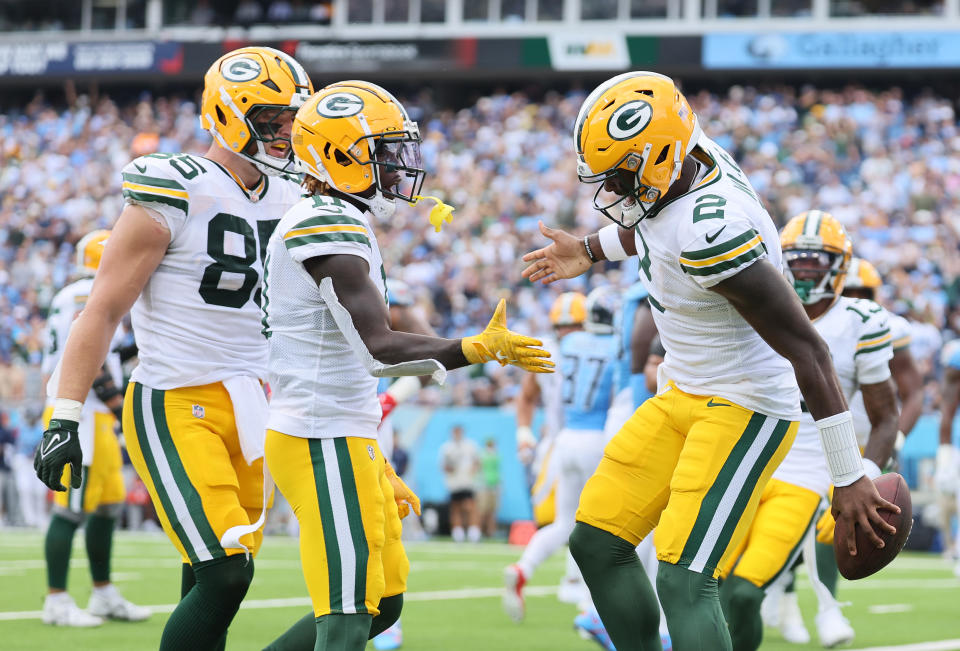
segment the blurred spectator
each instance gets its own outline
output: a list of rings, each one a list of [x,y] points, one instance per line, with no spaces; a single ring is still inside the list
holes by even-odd
[[[197,1],[191,12],[189,21],[191,25],[200,26],[208,26],[214,23],[216,16],[215,12],[211,6],[209,0],[197,0]]]
[[[478,446],[472,440],[465,438],[463,427],[456,424],[451,431],[451,438],[441,446],[439,455],[449,497],[451,532],[454,542],[463,542],[466,538],[473,542],[479,541],[481,534],[475,500],[475,492],[477,484],[477,475],[480,469],[480,452]]]
[[[256,0],[241,0],[237,6],[234,15],[234,22],[241,26],[249,26],[260,21],[263,15],[263,6]]]
[[[481,530],[484,536],[491,537],[495,535],[497,530],[497,513],[501,480],[500,459],[496,446],[496,440],[492,437],[488,437],[480,457],[481,477],[481,483],[477,503]]]
[[[308,16],[310,21],[320,24],[329,24],[332,17],[332,9],[331,2],[325,0],[314,2],[314,3],[309,10]]]
[[[17,429],[16,452],[14,456],[13,469],[20,502],[20,511],[25,525],[29,527],[45,528],[47,523],[47,507],[46,498],[49,490],[37,477],[33,465],[34,454],[41,439],[45,426],[41,419],[41,410],[37,407],[26,410]]]
[[[294,14],[293,7],[288,0],[273,0],[270,5],[267,12],[267,18],[268,22],[278,24],[287,23],[292,21]]]
[[[12,461],[15,453],[16,433],[11,427],[9,413],[3,410],[0,414],[0,522],[9,526],[18,526],[22,525],[16,482],[13,474]]]

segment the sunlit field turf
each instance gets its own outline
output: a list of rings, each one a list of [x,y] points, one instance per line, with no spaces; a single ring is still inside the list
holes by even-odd
[[[576,608],[556,600],[555,589],[564,568],[560,553],[543,565],[530,583],[526,622],[517,626],[502,613],[499,597],[504,567],[519,556],[520,550],[501,543],[463,544],[440,541],[408,544],[412,568],[403,616],[404,650],[421,651],[591,650],[601,647],[579,638],[571,627]],[[113,567],[115,582],[130,600],[156,609],[149,622],[134,624],[110,622],[99,628],[83,630],[47,627],[39,619],[44,590],[43,537],[39,532],[0,530],[0,649],[9,650],[155,650],[163,624],[179,595],[179,559],[163,535],[118,533],[116,540]],[[842,582],[840,600],[853,602],[844,610],[858,633],[852,648],[889,647],[921,642],[951,640],[957,642],[907,647],[905,651],[960,649],[960,585],[948,563],[936,556],[905,554],[878,576],[854,583]],[[294,539],[269,536],[256,563],[256,576],[243,606],[230,629],[227,650],[259,650],[309,609]],[[815,643],[804,646],[786,644],[776,630],[767,629],[763,649],[776,650],[818,649],[813,621],[815,601],[805,576],[800,579],[800,603]],[[76,540],[70,574],[70,592],[84,608],[91,592],[81,534]]]

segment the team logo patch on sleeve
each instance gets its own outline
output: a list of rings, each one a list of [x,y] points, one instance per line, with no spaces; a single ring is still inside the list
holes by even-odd
[[[651,121],[653,110],[651,105],[647,101],[641,100],[634,100],[626,103],[613,112],[607,123],[607,129],[610,136],[616,140],[627,140],[642,132]]]
[[[349,117],[357,114],[363,109],[364,103],[360,97],[352,93],[344,92],[340,92],[331,94],[325,99],[317,104],[316,109],[321,116],[329,118],[338,118]]]
[[[224,63],[222,69],[222,74],[225,79],[235,82],[243,82],[250,81],[257,78],[261,74],[262,68],[259,62],[252,58],[247,56],[239,56]]]

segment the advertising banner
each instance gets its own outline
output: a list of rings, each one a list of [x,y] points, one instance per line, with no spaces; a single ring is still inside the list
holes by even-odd
[[[706,69],[762,69],[795,68],[799,69],[860,68],[928,68],[960,66],[960,32],[953,31],[935,32],[901,32],[774,33],[740,33],[708,34],[703,37],[702,63]]]
[[[183,69],[183,47],[180,43],[147,41],[116,42],[48,43],[12,43],[0,44],[0,76],[20,76],[65,75],[78,76],[107,73],[146,73],[177,74]]]

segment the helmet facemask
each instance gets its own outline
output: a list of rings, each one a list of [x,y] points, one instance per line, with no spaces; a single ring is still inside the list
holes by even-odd
[[[843,278],[847,272],[844,268],[844,255],[832,251],[804,249],[791,249],[783,252],[785,267],[784,275],[791,284],[804,305],[813,305],[824,299],[831,299],[839,296],[843,288]]]
[[[598,174],[593,174],[581,155],[578,161],[578,178],[581,183],[594,183],[598,186],[594,195],[593,207],[605,215],[609,219],[626,229],[631,229],[651,212],[662,196],[661,191],[653,186],[642,182],[643,171],[651,153],[651,145],[647,143],[641,156],[631,152],[624,156],[613,168]],[[607,181],[612,181],[615,188],[620,189],[633,185],[626,193],[607,190]],[[680,165],[676,165],[672,182],[679,176]],[[679,152],[679,146],[674,150]]]
[[[256,166],[259,171],[270,176],[277,176],[284,173],[293,173],[295,169],[289,132],[297,109],[291,106],[265,105],[256,105],[251,108],[243,118],[250,132],[250,139],[240,155]],[[283,158],[268,153],[269,148],[281,143],[287,153]],[[289,114],[289,121],[283,120],[284,114]],[[285,125],[288,135],[281,135]]]
[[[360,137],[346,152],[354,162],[372,167],[374,194],[370,198],[354,195],[368,206],[372,214],[379,218],[388,218],[394,214],[397,199],[411,203],[415,202],[420,192],[425,177],[420,148],[421,140],[418,125],[411,121],[405,121],[403,131],[372,134]],[[369,157],[362,158],[357,154],[367,150]]]

